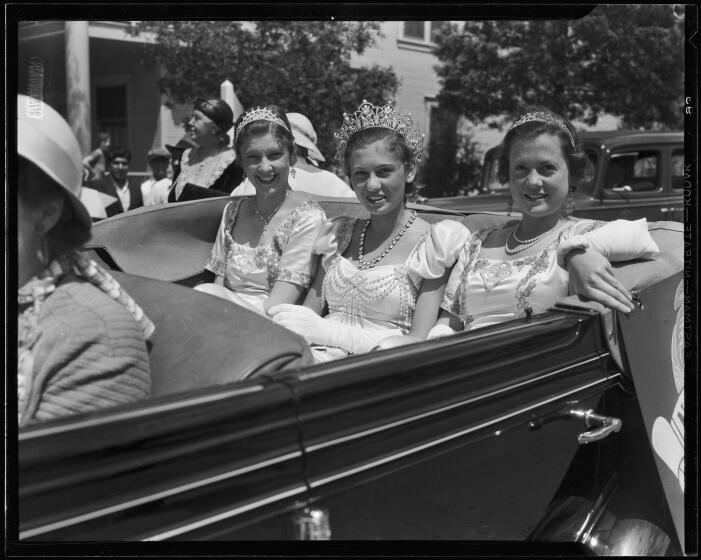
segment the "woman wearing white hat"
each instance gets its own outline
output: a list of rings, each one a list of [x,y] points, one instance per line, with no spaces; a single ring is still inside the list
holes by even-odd
[[[145,341],[155,328],[140,308],[109,274],[76,250],[90,237],[91,219],[79,198],[82,172],[80,148],[68,124],[53,108],[43,104],[41,118],[32,118],[27,109],[37,101],[21,95],[17,99],[18,193],[18,369],[18,417],[20,426],[34,422],[136,401],[148,397],[150,393],[149,363]]]
[[[290,174],[289,183],[292,190],[298,190],[325,197],[336,197],[356,199],[354,191],[343,181],[333,173],[319,168],[316,162],[326,161],[316,145],[317,136],[312,124],[307,117],[300,113],[285,113],[290,123],[295,142],[295,149],[298,155],[295,165]],[[230,195],[235,196],[251,195],[255,193],[255,189],[247,178]]]

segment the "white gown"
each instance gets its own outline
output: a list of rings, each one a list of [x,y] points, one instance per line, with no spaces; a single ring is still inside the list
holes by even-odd
[[[323,209],[315,202],[308,200],[297,206],[274,231],[265,231],[258,246],[251,247],[237,243],[231,234],[239,208],[243,200],[239,198],[228,203],[224,210],[218,233],[210,256],[204,267],[224,279],[224,285],[210,284],[197,285],[195,289],[221,297],[265,315],[264,306],[276,281],[281,280],[309,288],[314,271],[315,257],[312,251],[314,244],[326,219]]]
[[[321,293],[328,306],[328,313],[324,318],[328,321],[358,326],[373,333],[371,339],[375,345],[385,338],[395,335],[407,334],[411,327],[417,295],[423,279],[441,278],[447,268],[452,267],[469,234],[464,225],[453,220],[445,220],[432,224],[412,250],[404,263],[381,265],[360,271],[353,262],[342,256],[350,242],[357,218],[339,217],[329,221],[315,246],[315,252],[321,254],[325,275]],[[343,357],[349,354],[347,350],[322,346],[312,346],[312,351],[316,360],[320,362]]]

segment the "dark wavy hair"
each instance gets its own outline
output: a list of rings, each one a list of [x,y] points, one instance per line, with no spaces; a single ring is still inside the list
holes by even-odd
[[[91,230],[77,218],[70,202],[62,187],[52,179],[37,166],[25,158],[19,156],[18,161],[18,173],[19,183],[18,196],[27,205],[36,208],[60,198],[64,198],[62,213],[57,222],[46,234],[51,260],[64,252],[79,248],[91,238]]]
[[[530,121],[510,129],[502,141],[498,164],[497,179],[503,184],[509,183],[510,150],[516,138],[534,138],[542,134],[548,134],[555,135],[559,138],[564,158],[568,168],[570,190],[576,191],[584,180],[587,159],[580,142],[575,128],[570,121],[558,114],[543,108],[535,107],[527,110],[524,114],[531,112],[545,113],[551,117],[553,122]],[[573,146],[568,135],[562,127],[568,130],[574,142]]]
[[[112,161],[117,158],[123,158],[130,162],[132,157],[131,151],[127,147],[118,146],[117,147],[110,149],[107,155],[107,161],[109,165]]]
[[[349,139],[344,152],[344,170],[350,179],[352,188],[352,179],[350,171],[349,162],[352,151],[358,148],[367,146],[377,141],[383,141],[388,151],[398,157],[403,164],[407,167],[414,164],[413,153],[402,136],[395,131],[385,128],[377,127],[363,129],[356,133]],[[411,183],[406,183],[405,190],[405,196],[412,193],[414,189],[413,179]]]
[[[289,152],[291,166],[296,162],[296,151],[294,138],[291,132],[291,126],[285,112],[275,105],[269,105],[264,108],[269,110],[287,126],[287,129],[274,122],[265,120],[256,120],[246,125],[241,131],[236,134],[234,141],[234,147],[236,156],[240,162],[243,161],[241,151],[241,147],[246,140],[250,138],[271,134],[282,147]],[[234,126],[237,132],[239,125],[246,114],[246,112],[238,118]]]

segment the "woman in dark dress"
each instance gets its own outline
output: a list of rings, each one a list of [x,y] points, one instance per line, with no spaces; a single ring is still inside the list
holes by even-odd
[[[168,201],[176,202],[229,194],[241,181],[244,175],[241,167],[235,163],[235,152],[229,145],[228,131],[233,125],[233,112],[227,103],[219,98],[199,99],[194,108],[192,116],[186,127],[192,139],[198,146],[184,151],[180,162],[180,169],[174,178]]]

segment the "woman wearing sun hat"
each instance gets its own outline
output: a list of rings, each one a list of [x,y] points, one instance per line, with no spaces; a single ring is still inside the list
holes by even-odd
[[[91,219],[79,198],[82,172],[80,148],[67,122],[50,106],[43,104],[41,118],[32,118],[26,108],[37,102],[20,94],[17,101],[18,198],[18,408],[19,425],[137,401],[150,395],[149,363],[145,341],[153,332],[154,326],[141,309],[110,275],[76,250],[90,237]]]
[[[289,183],[292,190],[298,190],[325,197],[338,197],[356,199],[354,191],[336,175],[328,171],[320,169],[317,162],[325,161],[324,157],[316,146],[317,136],[312,124],[307,117],[300,113],[292,112],[286,114],[290,123],[295,142],[296,162],[290,173]],[[255,190],[252,184],[247,179],[232,192],[232,196],[253,195]]]

